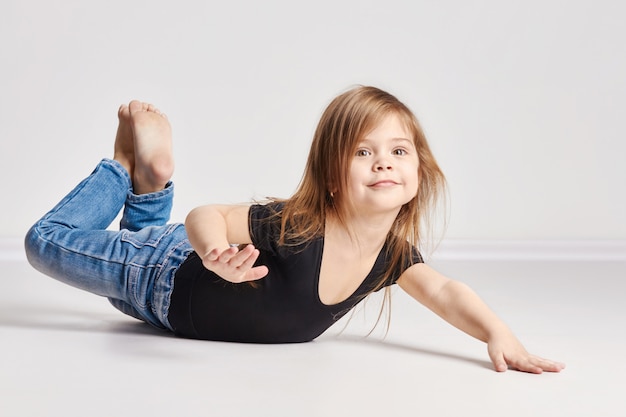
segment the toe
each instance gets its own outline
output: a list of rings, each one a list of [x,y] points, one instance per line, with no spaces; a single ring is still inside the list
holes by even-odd
[[[123,105],[120,106],[118,112],[118,118],[122,121],[128,120],[129,116],[130,116],[129,109],[128,105],[123,104]]]
[[[137,100],[133,100],[128,105],[130,113],[132,114],[143,111],[143,103]]]

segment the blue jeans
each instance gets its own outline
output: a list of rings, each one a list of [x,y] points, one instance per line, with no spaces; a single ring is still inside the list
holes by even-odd
[[[67,284],[107,298],[117,308],[127,314],[157,327],[172,330],[167,319],[175,272],[192,250],[182,223],[168,224],[173,198],[173,184],[169,183],[164,190],[148,194],[137,195],[132,193],[132,182],[126,169],[114,160],[103,159],[89,177],[84,180],[30,229],[25,238],[25,246],[27,258],[31,265],[41,272]],[[106,230],[123,207],[120,231]]]

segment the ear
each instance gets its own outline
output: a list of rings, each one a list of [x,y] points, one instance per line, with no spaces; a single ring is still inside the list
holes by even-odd
[[[334,199],[335,195],[336,194],[338,190],[337,187],[332,184],[329,184],[327,187],[327,194],[330,198],[331,200]]]
[[[329,182],[327,185],[327,190],[329,194],[333,194],[337,192],[338,190],[338,188],[334,182]]]

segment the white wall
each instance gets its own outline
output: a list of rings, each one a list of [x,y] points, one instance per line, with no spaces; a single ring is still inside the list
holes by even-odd
[[[118,104],[137,98],[154,102],[169,115],[175,129],[177,201],[173,220],[182,220],[190,207],[209,202],[237,202],[268,195],[288,196],[297,185],[317,118],[331,98],[353,84],[374,84],[395,94],[416,112],[449,179],[451,209],[447,237],[474,239],[626,239],[626,150],[623,120],[626,113],[626,3],[619,1],[537,1],[330,1],[300,2],[271,0],[230,2],[113,0],[108,2],[6,0],[0,8],[0,136],[1,140],[0,173],[3,183],[0,236],[17,238],[93,167],[102,156],[111,156]]]

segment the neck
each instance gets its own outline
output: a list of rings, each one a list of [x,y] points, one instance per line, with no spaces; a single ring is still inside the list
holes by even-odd
[[[332,234],[335,239],[341,240],[344,244],[359,247],[361,250],[378,252],[384,244],[388,234],[398,214],[398,212],[390,212],[378,214],[365,214],[353,213],[347,220],[347,225],[341,224],[337,218],[333,216],[328,216],[326,222],[326,234]]]

